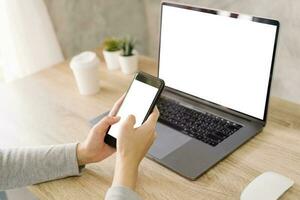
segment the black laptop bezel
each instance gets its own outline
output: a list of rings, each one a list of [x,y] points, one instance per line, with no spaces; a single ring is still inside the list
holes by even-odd
[[[224,108],[230,112],[249,117],[249,118],[257,120],[263,122],[263,125],[265,125],[267,120],[268,109],[270,96],[271,84],[273,76],[273,75],[277,45],[278,39],[279,30],[280,26],[280,22],[277,20],[260,17],[251,16],[252,18],[251,20],[255,22],[267,24],[276,26],[276,32],[274,45],[273,50],[271,66],[270,70],[268,86],[265,104],[264,115],[263,119],[258,118],[232,109],[201,98],[184,92],[171,87],[165,85],[165,89],[175,92],[182,95],[186,97],[189,96],[193,99],[196,99],[209,105],[218,108],[216,109],[220,109],[224,110]],[[158,62],[158,66],[157,77],[161,77],[159,75],[160,64],[161,42],[162,17],[163,15],[163,6],[170,6],[180,8],[197,11],[216,15],[221,15],[217,13],[222,10],[220,10],[200,7],[192,6],[193,5],[180,4],[168,2],[162,2],[161,5],[160,17],[159,36]],[[231,12],[229,12],[229,17],[238,19],[239,13]]]

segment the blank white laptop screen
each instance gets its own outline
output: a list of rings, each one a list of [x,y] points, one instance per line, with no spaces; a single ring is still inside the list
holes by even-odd
[[[262,120],[264,116],[274,46],[276,34],[277,26],[252,21],[245,17],[239,19],[191,10],[165,5],[163,5],[161,27],[161,32],[159,70],[159,77],[165,80],[166,86],[226,107],[254,117]]]

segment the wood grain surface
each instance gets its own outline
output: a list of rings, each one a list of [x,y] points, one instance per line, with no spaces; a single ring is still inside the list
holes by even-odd
[[[8,84],[0,83],[0,147],[58,144],[81,141],[86,137],[90,128],[89,120],[101,113],[110,109],[113,104],[126,90],[133,75],[124,75],[119,71],[108,71],[103,61],[101,65],[99,74],[101,81],[101,90],[97,95],[89,96],[80,96],[73,75],[67,61],[38,73]],[[230,199],[238,199],[243,188],[258,175],[266,171],[274,171],[289,177],[294,180],[296,184],[280,199],[300,199],[300,106],[272,96],[267,125],[262,132],[208,171],[196,181],[187,180],[154,162],[146,158],[142,162],[139,172],[137,191],[143,199],[166,199],[170,200],[211,199],[219,200]],[[114,155],[102,162],[88,165],[80,177],[72,177],[31,186],[29,188],[39,199],[69,199],[80,200],[84,199],[95,200],[103,199],[105,194],[112,181],[115,157]],[[155,74],[158,68],[154,60],[141,56],[139,64],[140,70]],[[102,58],[101,50],[97,50],[98,55]]]

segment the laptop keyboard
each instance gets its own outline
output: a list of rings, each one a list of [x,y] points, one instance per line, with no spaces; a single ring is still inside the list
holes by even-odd
[[[184,106],[173,100],[163,97],[161,97],[158,102],[157,105],[160,111],[159,123],[160,122],[181,132],[182,133],[199,140],[203,142],[212,146],[216,146],[228,137],[240,129],[242,126],[233,122],[215,115],[209,113],[197,111]]]

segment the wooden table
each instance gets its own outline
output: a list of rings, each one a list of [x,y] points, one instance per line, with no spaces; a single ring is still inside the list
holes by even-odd
[[[68,61],[9,84],[0,84],[0,146],[33,145],[39,145],[65,143],[84,140],[90,128],[89,120],[110,108],[120,95],[125,92],[133,75],[124,75],[119,71],[107,71],[103,62],[101,66],[100,75],[102,87],[98,95],[90,96],[80,96],[78,92],[72,72],[68,66]],[[146,158],[141,164],[137,188],[137,192],[145,199],[183,199],[238,199],[242,190],[253,178],[266,171],[274,171],[290,177],[295,181],[295,185],[281,199],[300,199],[300,105],[292,103],[273,97],[270,104],[268,122],[263,132],[237,150],[210,170],[196,181],[189,181],[154,162]],[[28,187],[31,191],[41,199],[93,199],[98,200],[103,198],[112,181],[115,157],[113,156],[102,162],[88,165],[81,177],[72,177]],[[140,69],[153,74],[156,73],[156,65],[154,61],[143,56],[140,61]]]

